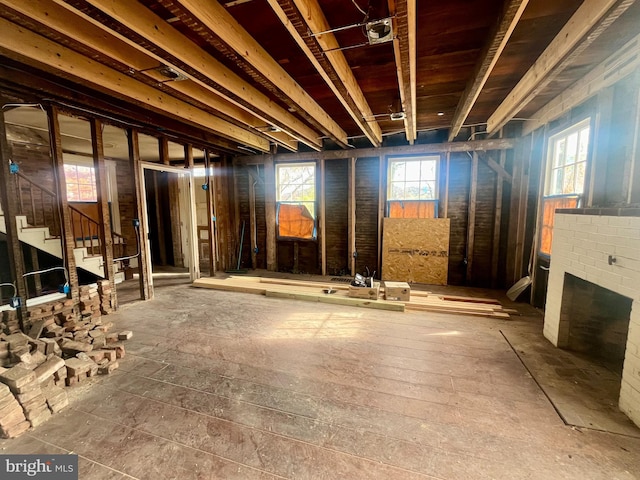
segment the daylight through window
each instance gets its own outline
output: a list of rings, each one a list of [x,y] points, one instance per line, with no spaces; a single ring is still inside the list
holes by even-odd
[[[285,238],[312,239],[316,238],[316,192],[315,163],[303,163],[299,164],[280,164],[276,166],[277,221],[278,237]]]
[[[424,157],[402,157],[390,158],[388,168],[387,215],[392,218],[433,218],[437,216],[437,203],[438,195],[437,186],[438,166],[439,156],[426,156]]]
[[[97,202],[97,193],[94,169],[93,167],[70,164],[65,164],[64,167],[67,195],[68,202]]]

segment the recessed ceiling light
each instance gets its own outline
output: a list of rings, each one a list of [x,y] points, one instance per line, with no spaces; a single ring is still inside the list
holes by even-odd
[[[437,115],[439,116],[443,116],[444,114],[444,112],[438,112]]]

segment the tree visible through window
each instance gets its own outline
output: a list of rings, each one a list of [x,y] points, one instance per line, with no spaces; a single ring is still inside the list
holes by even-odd
[[[390,158],[388,168],[387,215],[392,218],[433,218],[437,216],[437,182],[438,156],[427,156],[423,157],[412,157]]]
[[[315,210],[316,192],[315,163],[303,163],[299,164],[280,164],[276,166],[277,221],[278,237],[283,238],[314,239],[316,235],[316,215]]]
[[[97,202],[97,197],[95,175],[93,167],[70,164],[65,164],[64,167],[67,195],[68,202]]]
[[[584,191],[590,132],[590,121],[588,119],[550,138],[549,145],[547,174],[543,202],[543,213],[540,244],[540,253],[550,255],[555,214],[555,210],[559,208],[573,208],[577,207]]]

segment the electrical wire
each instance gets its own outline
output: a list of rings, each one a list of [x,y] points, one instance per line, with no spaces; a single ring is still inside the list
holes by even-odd
[[[6,103],[8,104],[3,104],[1,108],[3,110],[8,107],[39,107],[42,111],[46,113],[46,112],[42,104],[38,103]]]
[[[362,10],[356,2],[355,0],[352,0],[353,5],[364,15],[365,15],[365,19],[367,17],[368,13]]]
[[[7,286],[9,286],[13,287],[13,296],[16,297],[17,295],[17,289],[14,283],[0,283],[0,287]]]
[[[117,258],[114,258],[113,261],[114,262],[127,260],[139,257],[141,253],[140,244],[140,240],[139,238],[140,234],[139,230],[139,226],[134,226],[135,231],[136,229],[136,233],[137,253],[134,255]]]
[[[45,273],[52,272],[50,271],[62,270],[64,271],[65,277],[66,285],[69,285],[69,278],[67,269],[63,266],[56,266],[58,267],[54,267],[42,270],[28,272],[22,275],[23,278],[28,276]]]

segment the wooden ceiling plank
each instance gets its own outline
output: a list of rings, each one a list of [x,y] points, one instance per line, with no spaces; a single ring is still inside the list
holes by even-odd
[[[105,56],[140,72],[157,66],[158,60],[120,40],[109,32],[87,21],[68,10],[46,0],[31,0],[27,2],[20,0],[0,0],[0,4],[10,8],[14,11],[37,22],[84,45],[94,45],[93,49]],[[259,119],[249,112],[238,107],[222,97],[217,92],[201,82],[192,79],[180,82],[168,82],[164,84],[165,88],[178,92],[190,97],[227,116],[253,128],[261,128],[265,126],[265,122]],[[267,129],[264,134],[291,151],[297,151],[297,142],[286,135],[273,136]]]
[[[336,49],[340,47],[334,35],[330,32],[317,35],[322,32],[327,32],[331,28],[317,0],[267,0],[271,7],[299,46],[361,130],[374,146],[380,146],[382,142],[382,132],[366,99],[342,51]],[[315,53],[308,47],[308,41],[318,46]],[[297,8],[289,8],[285,11],[292,3]],[[299,30],[304,27],[303,35]],[[294,26],[294,21],[299,27]]]
[[[210,79],[228,93],[216,92],[237,106],[252,113],[269,125],[274,125],[295,139],[318,151],[323,147],[318,132],[275,103],[211,56],[141,4],[127,0],[88,0],[89,3],[169,54]],[[159,56],[116,32],[111,32],[117,37],[134,47],[142,50],[160,62],[192,77],[189,72],[185,72],[178,66],[173,64],[170,59]],[[69,5],[62,0],[52,0],[56,3],[75,12],[82,17],[103,28],[108,28]]]
[[[241,57],[259,72],[294,103],[301,110],[315,120],[325,133],[343,147],[348,147],[347,133],[317,103],[266,51],[256,40],[252,38],[232,16],[216,1],[212,2],[207,0],[177,0],[175,1],[192,14],[210,30],[220,38]]]
[[[448,140],[452,141],[458,134],[479,96],[490,75],[522,15],[527,5],[530,0],[506,0],[500,17],[494,26],[475,67],[473,74],[468,83],[455,111]]]
[[[405,116],[404,123],[407,140],[412,146],[417,136],[416,61],[416,0],[388,0],[389,14],[395,17],[396,36],[393,41],[394,52],[399,88],[400,98]]]
[[[194,124],[210,130],[218,134],[260,151],[269,151],[269,142],[263,138],[162,92],[101,64],[78,53],[0,17],[0,30],[4,32],[0,37],[0,52],[9,58],[30,64],[43,65],[65,74],[85,83],[91,84],[100,89],[107,90],[116,97],[123,96]]]
[[[489,118],[487,126],[487,131],[490,135],[494,134],[516,115],[523,108],[546,86],[594,41],[618,18],[633,4],[636,0],[585,0],[582,4],[523,77]]]

